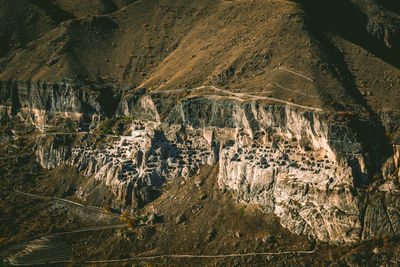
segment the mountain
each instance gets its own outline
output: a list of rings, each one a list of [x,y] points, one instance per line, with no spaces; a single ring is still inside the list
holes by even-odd
[[[24,240],[29,248],[49,241],[36,239],[29,243],[20,224],[29,223],[29,239],[46,233],[46,237],[55,238],[49,231],[69,231],[92,226],[94,221],[117,224],[121,219],[130,226],[128,231],[116,234],[101,230],[109,244],[118,244],[111,249],[101,244],[102,238],[88,235],[84,238],[72,236],[54,242],[64,245],[66,241],[74,252],[66,258],[53,258],[63,262],[98,259],[132,258],[136,255],[169,254],[164,264],[206,264],[201,258],[176,260],[170,254],[225,254],[270,251],[273,263],[310,265],[316,253],[321,257],[314,264],[372,265],[398,261],[395,255],[400,247],[396,238],[400,232],[399,195],[400,171],[400,5],[394,0],[299,0],[295,1],[279,0],[83,0],[0,0],[0,81],[1,147],[3,162],[0,166],[4,198],[0,238],[4,235],[4,261],[11,264],[26,263],[40,251],[24,254],[15,246]],[[262,254],[230,261],[228,265],[257,264]],[[59,214],[58,218],[37,219],[26,208],[39,213],[42,204],[44,213]],[[25,207],[17,194],[39,198],[47,204],[32,201]],[[91,252],[83,252],[81,242],[92,239]],[[293,250],[307,251],[297,259]],[[145,264],[145,259],[135,259],[131,262]],[[221,263],[216,256],[208,263]],[[46,202],[39,196],[51,196]]]

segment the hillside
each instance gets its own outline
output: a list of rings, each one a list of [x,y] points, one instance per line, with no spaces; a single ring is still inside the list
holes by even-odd
[[[102,264],[116,267],[123,263],[147,266],[205,265],[228,266],[259,265],[372,266],[399,262],[400,201],[400,5],[396,0],[27,0],[0,0],[0,239],[0,257],[4,264],[16,265],[21,264]]]
[[[394,5],[380,6],[366,13],[361,1],[320,4],[316,1],[293,2],[287,1],[164,1],[115,1],[75,2],[67,1],[21,1],[11,4],[7,1],[2,1],[3,21],[0,31],[2,51],[0,80],[57,81],[65,78],[100,82],[105,80],[136,87],[169,88],[186,87],[191,88],[203,85],[216,85],[235,91],[271,96],[286,100],[291,97],[295,102],[340,110],[367,108],[371,107],[374,111],[398,109],[399,91],[396,86],[399,82],[398,35],[398,16]],[[386,18],[388,12],[393,20]],[[373,22],[376,30],[371,29]]]

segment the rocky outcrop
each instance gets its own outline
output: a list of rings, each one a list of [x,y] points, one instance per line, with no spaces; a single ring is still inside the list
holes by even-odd
[[[364,226],[362,234],[362,239],[369,239],[373,237],[381,237],[384,235],[389,236],[398,235],[400,231],[400,215],[399,211],[400,199],[400,190],[398,190],[398,187],[391,187],[386,184],[380,188],[377,192],[375,192],[368,198],[368,202],[366,207],[364,219]]]
[[[281,224],[299,234],[307,234],[320,240],[345,241],[354,241],[358,239],[361,229],[359,200],[354,192],[352,171],[349,166],[340,166],[334,159],[330,158],[324,150],[303,151],[295,138],[291,140],[278,143],[275,147],[271,144],[254,143],[247,147],[236,146],[223,150],[220,162],[219,182],[221,186],[235,190],[238,200],[249,203],[256,203],[260,205],[266,210],[274,213],[281,217]]]
[[[7,115],[18,115],[25,121],[33,123],[38,126],[42,126],[46,123],[46,119],[52,116],[66,116],[78,119],[84,114],[88,114],[100,111],[100,105],[94,101],[93,97],[65,81],[57,83],[23,82],[0,82],[1,106],[10,108],[5,112],[12,112]]]
[[[53,135],[47,136],[39,137],[35,147],[36,154],[37,158],[36,160],[43,168],[48,169],[52,169],[65,164],[66,160],[71,157],[71,149],[68,145],[71,141],[70,136],[64,135]]]
[[[146,93],[144,89],[131,89],[128,97],[121,98],[121,91],[110,85],[100,84],[87,84],[77,81],[67,79],[59,82],[8,82],[0,81],[0,115],[18,118],[22,121],[33,124],[40,130],[45,130],[52,119],[58,117],[66,117],[79,122],[81,126],[80,130],[87,130],[88,126],[98,115],[111,117],[117,114],[135,114],[135,118],[150,120],[156,120],[158,115],[151,100],[142,96]]]
[[[354,241],[358,239],[362,230],[362,225],[360,216],[362,208],[354,184],[353,167],[365,171],[363,166],[352,166],[347,163],[357,159],[359,163],[364,162],[358,142],[347,143],[345,131],[341,140],[332,140],[330,134],[332,130],[319,114],[298,111],[282,107],[277,107],[274,112],[263,112],[264,117],[258,120],[262,126],[252,137],[245,129],[237,131],[233,145],[224,147],[221,151],[219,179],[220,186],[234,190],[239,201],[250,203],[256,203],[263,207],[266,211],[273,212],[281,218],[281,224],[299,234],[306,234],[318,239],[328,241]],[[349,152],[338,157],[334,148],[330,143],[334,142],[336,147],[339,141],[345,142],[343,147]]]
[[[394,145],[394,156],[393,156],[395,168],[398,170],[399,170],[400,166],[400,145]],[[398,175],[400,179],[400,172],[398,172]]]
[[[39,138],[36,148],[37,160],[43,168],[50,169],[66,164],[77,168],[89,178],[78,189],[77,194],[84,198],[93,190],[93,184],[101,182],[113,192],[117,205],[141,207],[158,196],[161,185],[169,179],[181,176],[187,179],[197,172],[202,165],[219,164],[218,180],[220,187],[232,191],[238,201],[257,204],[267,212],[272,212],[280,217],[281,224],[296,233],[308,235],[319,240],[338,242],[352,242],[384,234],[393,235],[399,234],[400,217],[398,212],[399,172],[400,150],[398,144],[394,146],[394,156],[379,158],[379,142],[370,150],[371,141],[366,143],[349,124],[331,121],[326,113],[294,107],[273,105],[260,100],[238,101],[222,95],[216,97],[200,96],[181,99],[168,108],[163,104],[165,99],[144,89],[127,89],[124,93],[114,90],[112,94],[106,88],[101,94],[79,90],[72,83],[62,82],[57,84],[2,83],[0,87],[2,110],[7,114],[35,124],[44,130],[52,117],[65,116],[79,121],[82,129],[90,132],[66,134],[46,134]],[[95,131],[105,116],[129,116],[132,122],[129,136],[106,136],[99,147],[88,140],[96,137],[89,131]],[[387,131],[388,142],[397,143],[399,123],[390,121],[393,115],[379,114]]]
[[[216,144],[204,139],[202,130],[192,130],[189,136],[181,137],[182,127],[175,127],[174,131],[166,136],[164,131],[159,125],[147,122],[135,121],[132,125],[132,136],[110,137],[105,146],[98,148],[85,145],[88,138],[94,138],[87,135],[76,137],[75,145],[71,146],[71,142],[65,142],[61,145],[57,145],[55,136],[69,136],[67,135],[55,135],[51,138],[43,137],[36,147],[37,161],[43,168],[51,169],[63,164],[74,166],[90,179],[80,187],[78,193],[82,198],[91,191],[93,181],[103,181],[115,195],[118,202],[125,206],[132,205],[139,208],[154,199],[154,194],[166,180],[182,176],[187,178],[196,173],[201,165],[213,164],[217,161]]]

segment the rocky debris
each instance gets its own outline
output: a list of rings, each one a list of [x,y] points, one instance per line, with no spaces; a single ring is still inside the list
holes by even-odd
[[[164,217],[161,215],[155,214],[157,213],[153,213],[148,216],[147,224],[152,225],[152,224],[161,223],[164,221]]]
[[[238,232],[235,232],[235,236],[238,238],[244,237],[243,236],[243,235],[240,231],[236,231]]]
[[[137,238],[140,240],[148,240],[154,235],[156,231],[154,227],[155,226],[148,226],[144,227],[139,227],[137,234]]]
[[[141,208],[146,204],[154,200],[159,197],[161,193],[159,189],[155,187],[147,186],[142,184],[140,180],[137,181],[140,183],[136,183],[133,185],[132,196],[127,195],[126,197],[131,197],[131,201],[130,204],[135,208]],[[128,204],[130,199],[124,199],[128,200],[123,204],[127,205]],[[125,194],[125,191],[121,192]]]
[[[200,200],[204,200],[208,197],[207,194],[203,194],[200,196]]]
[[[209,229],[207,233],[206,242],[210,242],[214,240],[217,234],[217,232],[215,228],[213,227]]]
[[[176,217],[175,222],[176,224],[180,224],[187,220],[187,219],[185,215],[180,215]]]
[[[195,182],[195,184],[200,190],[200,188],[204,183],[204,181],[202,180],[200,181]]]
[[[191,207],[191,210],[193,214],[198,214],[202,208],[202,206],[194,205]]]
[[[273,243],[277,242],[276,238],[272,235],[267,235],[269,236],[265,236],[262,240],[263,242],[267,244],[272,243]]]
[[[118,237],[120,237],[128,241],[132,241],[134,239],[135,233],[133,232],[117,232],[116,235]]]

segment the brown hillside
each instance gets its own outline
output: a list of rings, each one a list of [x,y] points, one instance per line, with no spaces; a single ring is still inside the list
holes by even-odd
[[[1,1],[3,25],[0,29],[3,50],[0,60],[0,80],[35,80],[54,81],[66,78],[100,82],[105,80],[132,86],[149,87],[157,89],[213,85],[231,90],[272,97],[312,106],[322,106],[329,110],[351,110],[360,113],[370,110],[376,111],[398,109],[400,72],[396,52],[397,16],[395,4],[388,4],[382,7],[370,4],[367,9],[364,1],[330,1],[326,6],[314,1],[249,1],[178,1],[165,0],[149,1],[62,1],[27,1],[19,0],[12,4],[8,1]],[[359,13],[370,20],[357,20]],[[341,20],[335,15],[344,10]]]

